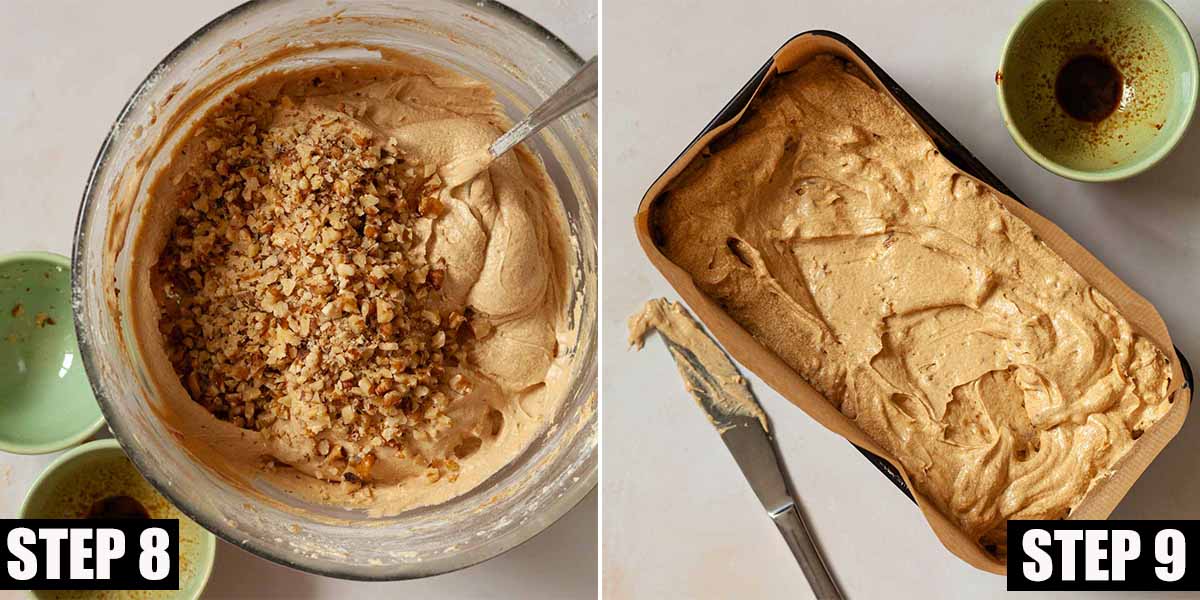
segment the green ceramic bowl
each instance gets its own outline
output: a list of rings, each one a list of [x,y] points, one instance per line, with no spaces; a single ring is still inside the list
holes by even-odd
[[[46,252],[24,252],[0,257],[0,450],[21,454],[44,454],[64,449],[88,439],[102,427],[104,420],[93,394],[79,355],[72,318],[69,259]]]
[[[1010,33],[996,77],[999,103],[1005,124],[1017,145],[1039,165],[1063,177],[1090,182],[1111,181],[1131,177],[1155,165],[1175,147],[1189,126],[1197,101],[1198,73],[1196,49],[1184,24],[1163,0],[1042,0],[1035,2]],[[1102,55],[1120,70],[1123,82],[1117,110],[1100,122],[1088,122],[1071,117],[1056,98],[1056,86],[1062,66],[1082,55]]]
[[[200,597],[210,577],[215,559],[216,537],[190,520],[155,490],[138,472],[114,438],[94,441],[69,450],[52,462],[33,484],[20,509],[19,518],[78,518],[86,515],[97,502],[117,495],[135,499],[152,518],[180,519],[180,550],[181,554],[180,589],[176,591],[138,591],[132,596],[144,600],[164,599],[175,600],[194,600]],[[92,593],[84,591],[57,592],[35,591],[29,595],[37,599],[61,597],[87,599]]]

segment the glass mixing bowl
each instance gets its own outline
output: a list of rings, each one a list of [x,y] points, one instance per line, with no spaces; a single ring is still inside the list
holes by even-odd
[[[579,333],[569,368],[572,385],[550,427],[514,461],[473,490],[447,502],[387,517],[305,503],[259,482],[250,489],[232,482],[185,451],[152,410],[156,403],[127,323],[129,295],[121,289],[130,272],[129,252],[113,253],[138,228],[149,182],[166,161],[189,115],[201,115],[206,106],[181,102],[196,90],[216,86],[208,98],[209,106],[230,89],[268,69],[314,66],[327,61],[379,61],[373,46],[402,50],[457,69],[492,84],[505,111],[515,121],[564,82],[583,62],[566,45],[531,20],[496,2],[409,1],[402,4],[330,2],[326,0],[264,0],[242,4],[203,27],[170,53],[140,85],[118,117],[100,151],[89,178],[79,216],[73,255],[73,298],[80,349],[95,393],[111,428],[143,475],[188,515],[225,540],[278,563],[329,576],[370,580],[414,578],[452,571],[494,557],[544,530],[595,487],[597,476],[596,244],[597,162],[596,104],[592,103],[554,123],[529,143],[543,160],[561,196],[574,247],[570,314]],[[285,45],[292,50],[282,62],[265,60]]]

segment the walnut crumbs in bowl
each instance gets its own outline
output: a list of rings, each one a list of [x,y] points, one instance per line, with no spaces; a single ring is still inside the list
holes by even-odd
[[[445,258],[423,257],[433,227],[448,210],[439,198],[443,185],[435,167],[399,149],[395,137],[371,144],[375,134],[339,110],[301,111],[288,95],[279,103],[241,95],[228,99],[203,119],[194,139],[180,152],[177,176],[192,184],[162,190],[163,203],[184,197],[151,273],[167,355],[191,399],[236,428],[269,433],[283,420],[312,433],[315,477],[356,487],[375,478],[376,453],[405,448],[405,437],[437,438],[462,419],[451,410],[473,391],[470,354],[479,339],[487,339],[488,319],[461,302],[450,309],[442,292],[449,269]],[[436,483],[443,475],[456,480],[462,459],[479,448],[484,431],[456,437],[452,455],[427,460],[423,476]],[[469,424],[494,429],[485,416]],[[297,451],[295,436],[286,436],[289,453]],[[328,86],[320,85],[301,93],[326,92]]]
[[[580,58],[536,25],[499,4],[433,1],[394,6],[337,5],[317,0],[277,0],[244,4],[200,30],[165,59],[135,93],[100,152],[81,208],[73,269],[74,303],[82,356],[106,418],[142,474],[185,513],[221,537],[277,562],[325,575],[361,579],[401,579],[442,573],[488,559],[530,538],[562,515],[595,485],[596,134],[592,108],[569,116],[466,183],[446,184],[443,169],[457,157],[485,145],[574,73]]]

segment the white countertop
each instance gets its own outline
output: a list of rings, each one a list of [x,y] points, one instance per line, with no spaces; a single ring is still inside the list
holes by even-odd
[[[0,252],[40,249],[69,254],[75,219],[87,174],[109,127],[135,87],[164,55],[193,31],[239,2],[228,0],[74,2],[5,0],[0,7],[0,164]],[[525,544],[493,560],[459,572],[419,581],[388,583],[355,583],[309,575],[275,565],[222,542],[205,598],[352,598],[445,597],[469,599],[510,598],[595,598],[597,583],[597,500],[594,492],[555,525]],[[596,53],[598,17],[595,0],[568,3],[561,0],[508,0],[508,4],[548,27],[586,57]],[[30,483],[56,455],[25,457],[0,453],[0,518],[13,518]],[[0,590],[0,599],[16,595]]]
[[[648,186],[772,53],[792,35],[810,29],[831,29],[847,36],[870,55],[1027,203],[1059,224],[1159,308],[1177,345],[1200,367],[1200,319],[1196,315],[1200,247],[1200,120],[1167,161],[1135,180],[1109,185],[1078,185],[1045,172],[1021,153],[1001,125],[993,81],[1003,41],[1029,0],[785,1],[714,2],[605,0],[603,30],[603,373],[603,586],[606,598],[804,598],[812,596],[793,558],[710,425],[686,394],[660,341],[651,339],[640,355],[625,351],[625,319],[648,297],[676,297],[636,244],[632,222],[636,206]],[[916,509],[849,444],[824,429],[754,377],[755,390],[772,418],[791,478],[834,573],[850,598],[984,598],[1004,595],[1005,579],[977,571],[950,555],[935,538]],[[1194,416],[1119,506],[1114,518],[1200,519],[1200,419]],[[1193,33],[1200,33],[1200,1],[1171,0]]]

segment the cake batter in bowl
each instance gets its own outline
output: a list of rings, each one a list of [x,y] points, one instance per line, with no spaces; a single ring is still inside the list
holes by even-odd
[[[490,135],[549,95],[582,63],[577,55],[526,18],[494,3],[418,2],[399,7],[284,0],[247,3],[208,24],[168,56],[136,91],[101,149],[81,209],[74,258],[74,301],[81,351],[106,418],[144,476],[195,520],[227,540],[279,563],[326,575],[360,579],[400,579],[443,573],[488,559],[530,538],[562,515],[596,484],[595,260],[596,140],[593,104],[551,126],[482,186],[439,190],[435,164],[455,150],[427,140]],[[322,166],[352,149],[360,166],[389,168],[414,185],[411,231],[378,234],[365,227],[380,193],[355,182],[351,195],[371,203],[342,230],[398,244],[412,234],[426,241],[417,254],[374,265],[381,253],[325,252],[323,244],[347,250],[337,231],[303,240],[297,259],[277,274],[255,273],[291,292],[290,277],[328,275],[331,286],[357,282],[356,269],[400,268],[394,279],[423,287],[379,297],[382,279],[371,278],[372,300],[359,311],[331,302],[310,321],[292,317],[306,308],[268,295],[256,299],[275,325],[286,323],[310,338],[297,345],[283,326],[267,333],[282,341],[263,356],[302,365],[308,348],[328,341],[313,332],[328,320],[343,328],[377,331],[381,324],[400,324],[393,305],[413,295],[431,294],[428,321],[412,331],[437,357],[428,380],[405,382],[382,410],[363,402],[388,394],[375,380],[337,380],[338,411],[330,433],[282,444],[280,433],[297,433],[261,412],[267,406],[290,422],[301,423],[302,393],[275,405],[257,400],[261,371],[238,372],[239,361],[213,361],[210,353],[171,354],[188,322],[166,307],[212,310],[213,298],[179,304],[179,291],[162,281],[210,280],[219,268],[192,275],[191,249],[208,239],[202,228],[245,224],[242,213],[206,217],[209,202],[181,165],[205,153],[216,170],[243,169],[245,207],[276,201],[282,214],[310,196],[309,181],[342,194],[346,184],[314,169],[292,197],[256,196],[260,181],[280,187],[280,169],[293,159],[272,150],[288,139],[288,119],[314,119],[334,128],[337,113],[356,117]],[[233,93],[269,100],[281,116],[248,135],[262,154],[226,162],[213,131],[230,124],[221,103]],[[471,422],[437,444],[419,443],[442,419],[433,405],[478,395],[484,383],[501,387],[488,396],[507,399],[470,416],[449,411],[443,423]],[[476,262],[444,219],[473,212],[485,225]],[[508,360],[498,337],[526,346],[535,330],[548,359]],[[524,274],[548,272],[546,290],[527,293],[504,265],[517,265]],[[527,264],[499,239],[525,239],[550,262]],[[271,230],[251,227],[241,247],[231,228],[228,247],[260,258],[266,251],[251,241]],[[187,345],[228,342],[220,331],[189,337]],[[412,371],[410,355],[398,361],[370,363],[391,380],[387,365]],[[472,118],[471,103],[493,109],[496,117]],[[441,84],[454,88],[445,107],[435,105]],[[442,373],[442,346],[460,351]],[[372,347],[381,354],[403,351],[384,340]],[[479,315],[502,315],[478,327],[466,322]],[[455,369],[468,364],[479,373],[462,378]]]

